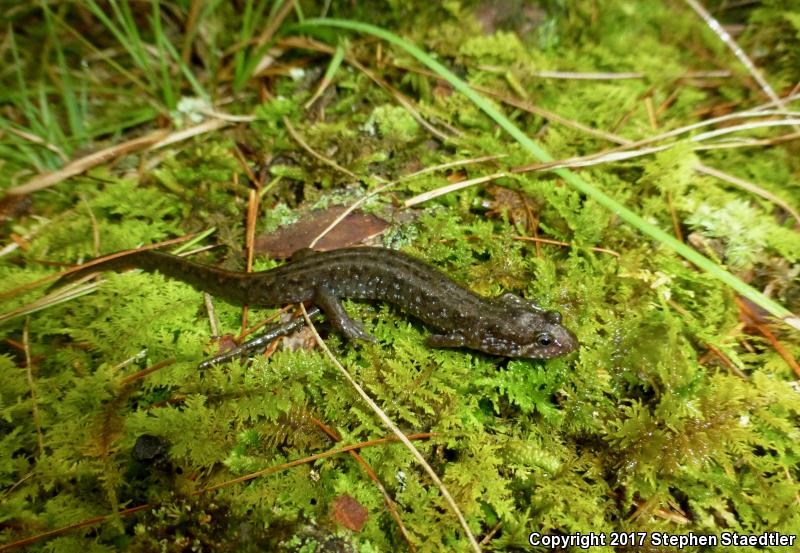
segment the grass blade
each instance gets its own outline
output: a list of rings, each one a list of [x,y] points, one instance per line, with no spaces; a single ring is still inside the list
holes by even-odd
[[[56,31],[52,14],[46,3],[42,4],[48,35],[52,38],[61,82],[53,82],[55,86],[60,89],[62,101],[66,110],[70,133],[78,145],[83,145],[85,138],[85,131],[84,122],[86,118],[86,113],[82,111],[79,97],[75,90],[64,53],[63,47]]]

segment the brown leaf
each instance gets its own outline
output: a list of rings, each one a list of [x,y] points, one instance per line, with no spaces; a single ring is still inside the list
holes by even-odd
[[[212,339],[218,342],[219,353],[222,354],[232,350],[237,347],[237,342],[236,344],[235,337],[229,333]]]
[[[0,199],[0,221],[11,221],[28,212],[32,202],[30,195],[6,195]]]
[[[308,247],[312,240],[347,209],[341,205],[324,210],[311,212],[295,223],[271,233],[258,236],[255,241],[255,253],[278,259],[288,258],[297,250]],[[373,215],[356,210],[350,214],[319,241],[314,249],[320,251],[332,250],[357,244],[380,233],[389,226],[387,222]]]
[[[340,495],[333,502],[332,508],[333,512],[332,517],[338,523],[347,528],[356,532],[360,532],[367,520],[368,516],[368,511],[353,498],[348,495]]]

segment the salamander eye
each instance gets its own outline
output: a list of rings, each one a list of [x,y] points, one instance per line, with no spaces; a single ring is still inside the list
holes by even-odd
[[[548,347],[554,343],[554,339],[552,335],[548,333],[544,332],[537,335],[536,340],[536,344],[541,347]]]

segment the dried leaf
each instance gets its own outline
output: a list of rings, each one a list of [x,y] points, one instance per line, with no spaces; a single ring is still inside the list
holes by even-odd
[[[332,518],[341,525],[356,532],[360,532],[367,520],[368,516],[368,511],[353,498],[348,495],[340,495],[333,502],[333,511]]]
[[[317,236],[345,211],[346,207],[338,206],[324,210],[312,212],[296,223],[279,229],[275,232],[259,236],[255,241],[255,253],[281,259],[290,257],[297,250],[308,247],[312,240]],[[357,244],[368,238],[380,233],[388,227],[387,222],[371,214],[366,214],[360,211],[354,211],[348,215],[316,244],[315,249],[321,251],[336,249]]]

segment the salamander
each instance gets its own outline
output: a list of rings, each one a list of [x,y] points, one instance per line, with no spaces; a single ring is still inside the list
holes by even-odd
[[[374,337],[365,332],[361,323],[350,318],[341,304],[341,298],[386,301],[399,307],[439,332],[427,336],[426,345],[437,348],[465,347],[498,356],[546,359],[568,354],[579,346],[575,335],[562,325],[560,312],[542,309],[532,302],[512,293],[505,293],[494,298],[480,296],[425,262],[401,252],[377,247],[356,247],[319,252],[305,249],[295,253],[287,263],[267,271],[251,273],[230,271],[206,265],[156,250],[144,250],[98,263],[69,275],[62,280],[73,280],[92,272],[136,267],[149,272],[156,272],[184,282],[234,304],[277,306],[291,303],[310,302],[321,308],[334,328],[350,340],[375,341]]]

